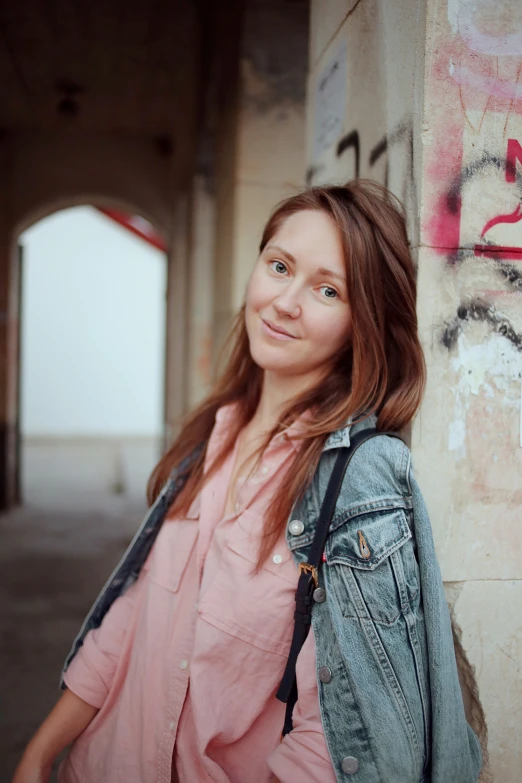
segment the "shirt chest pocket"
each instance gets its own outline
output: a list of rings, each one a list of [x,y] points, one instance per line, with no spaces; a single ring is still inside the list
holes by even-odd
[[[404,509],[393,509],[361,515],[349,520],[332,533],[327,542],[326,551],[327,566],[336,568],[335,583],[344,618],[371,619],[377,623],[390,626],[398,620],[402,613],[410,608],[416,609],[420,601],[419,572],[412,535]]]
[[[184,519],[175,521],[165,520],[144,569],[148,569],[150,581],[154,584],[161,587],[170,592],[174,593],[178,592],[184,574],[191,556],[194,550],[198,535],[198,519]]]
[[[256,573],[256,566],[260,532],[262,528],[262,518],[247,509],[233,525],[225,541],[221,555],[221,561],[215,576],[200,599],[199,612],[202,619],[225,632],[257,648],[284,656],[288,654],[293,628],[294,598],[298,573],[284,537],[270,555],[263,567]]]

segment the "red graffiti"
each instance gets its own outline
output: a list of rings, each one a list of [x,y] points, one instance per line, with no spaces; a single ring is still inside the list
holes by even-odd
[[[516,163],[517,161],[522,164],[522,147],[516,139],[508,139],[506,163],[506,181],[512,183],[516,182]]]
[[[474,249],[475,255],[481,256],[498,260],[500,256],[503,260],[513,260],[522,261],[522,248],[505,246],[487,245],[475,245]]]
[[[505,215],[500,215],[488,221],[485,226],[481,234],[481,238],[483,238],[489,229],[490,229],[496,225],[506,223],[516,223],[522,220],[522,205],[518,204],[513,213]]]

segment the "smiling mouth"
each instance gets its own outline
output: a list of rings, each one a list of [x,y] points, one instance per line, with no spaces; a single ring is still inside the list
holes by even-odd
[[[264,319],[261,319],[265,331],[270,335],[278,338],[287,340],[296,339],[295,336],[289,333],[281,327],[277,326],[271,322]]]

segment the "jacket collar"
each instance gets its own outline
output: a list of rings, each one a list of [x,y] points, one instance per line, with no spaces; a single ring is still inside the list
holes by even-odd
[[[323,453],[330,450],[340,448],[346,448],[350,446],[351,438],[359,430],[371,428],[375,427],[377,419],[376,415],[371,415],[362,421],[352,424],[352,419],[349,419],[344,427],[332,432],[328,437],[323,448]]]

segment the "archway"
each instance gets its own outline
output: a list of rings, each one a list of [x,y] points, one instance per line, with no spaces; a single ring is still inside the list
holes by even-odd
[[[129,202],[83,196],[44,205],[16,226],[11,252],[25,267],[25,275],[18,274],[18,329],[26,344],[18,340],[17,363],[17,389],[14,466],[15,478],[15,503],[23,500],[22,483],[23,442],[33,488],[53,492],[52,473],[42,474],[37,482],[38,465],[50,468],[58,455],[75,455],[79,469],[82,457],[106,466],[107,484],[119,493],[131,488],[129,483],[139,477],[141,499],[147,475],[157,457],[163,436],[165,368],[165,291],[166,287],[165,238],[148,217],[140,216]],[[46,244],[38,259],[22,257],[18,238],[31,238],[31,251],[34,256],[36,236]],[[146,368],[143,390],[139,392],[138,366]],[[68,236],[67,219],[73,220],[76,235]],[[43,267],[48,263],[55,282],[47,279]],[[37,280],[28,286],[32,294],[28,302],[27,273]],[[104,278],[104,287],[97,288],[93,275]],[[98,237],[98,248],[89,251],[87,244]],[[90,471],[76,470],[76,486],[82,485],[77,479]],[[90,303],[99,312],[93,321],[90,316]],[[26,425],[25,442],[22,437],[23,411]],[[61,463],[73,469],[74,458]],[[129,343],[135,345],[132,357],[128,349]],[[93,378],[92,391],[84,387]],[[40,453],[40,460],[29,457]],[[69,294],[64,289],[73,285]]]

